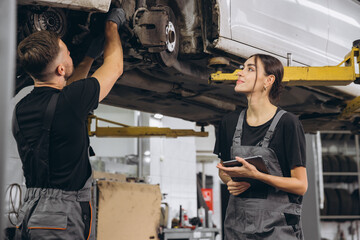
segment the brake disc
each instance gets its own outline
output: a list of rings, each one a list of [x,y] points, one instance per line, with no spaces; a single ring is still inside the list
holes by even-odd
[[[177,59],[179,48],[179,34],[175,16],[173,12],[170,7],[165,7],[169,15],[169,21],[166,27],[166,50],[163,51],[159,53],[159,56],[162,61],[163,64],[169,67],[172,66]]]

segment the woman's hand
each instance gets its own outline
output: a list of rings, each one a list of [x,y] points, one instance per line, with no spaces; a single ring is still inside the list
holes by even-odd
[[[251,185],[247,182],[235,182],[231,180],[227,183],[227,184],[229,192],[233,195],[236,196],[242,193],[248,189]]]
[[[245,160],[244,159],[239,157],[235,157],[235,158],[238,162],[242,163],[242,166],[240,167],[225,167],[220,163],[217,164],[217,168],[218,168],[223,171],[231,177],[238,177],[255,178],[259,172],[254,165],[253,165],[249,163]]]
[[[244,177],[256,179],[283,191],[299,195],[303,195],[306,193],[308,186],[306,168],[302,166],[296,167],[291,170],[291,177],[285,177],[275,176],[258,171],[255,166],[249,163],[242,158],[236,157],[237,161],[244,165],[240,167],[225,167],[220,163],[217,164],[217,168],[222,172],[232,177]]]

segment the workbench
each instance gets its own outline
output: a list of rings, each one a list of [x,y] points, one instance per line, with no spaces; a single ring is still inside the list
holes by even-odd
[[[221,230],[217,228],[197,228],[194,230],[187,228],[174,228],[172,229],[164,229],[164,240],[177,240],[175,239],[188,240],[215,240],[215,235]]]

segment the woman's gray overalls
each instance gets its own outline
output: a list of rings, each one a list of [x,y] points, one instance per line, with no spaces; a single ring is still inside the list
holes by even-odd
[[[295,231],[292,226],[287,225],[284,213],[292,214],[301,216],[301,204],[297,204],[289,202],[288,193],[269,186],[268,194],[266,199],[252,198],[244,198],[237,196],[230,195],[224,224],[225,240],[261,239],[292,240],[302,239],[301,227]],[[242,146],[241,141],[243,124],[246,110],[243,110],[240,114],[233,139],[233,144],[231,148],[231,159],[235,159],[235,155],[243,158],[257,155],[261,155],[265,162],[270,174],[277,176],[283,176],[277,157],[274,151],[268,147],[276,126],[281,117],[287,111],[280,110],[275,116],[262,142],[255,146]]]

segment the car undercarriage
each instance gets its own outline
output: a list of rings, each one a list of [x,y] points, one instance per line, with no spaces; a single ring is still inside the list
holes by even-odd
[[[210,74],[220,67],[225,72],[232,72],[244,63],[245,59],[213,48],[218,36],[218,12],[216,1],[206,0],[190,1],[186,0],[166,1],[124,1],[112,1],[112,7],[121,7],[125,10],[128,22],[119,32],[121,37],[124,51],[124,73],[115,85],[108,96],[102,103],[118,107],[165,115],[195,122],[202,127],[211,124],[218,125],[221,119],[226,113],[245,107],[247,101],[245,96],[234,92],[234,84],[208,84]],[[57,32],[68,46],[75,65],[80,62],[91,40],[102,32],[105,13],[93,12],[48,6],[32,5],[18,5],[18,41],[35,31],[48,30]],[[359,131],[358,116],[348,120],[339,120],[338,117],[348,101],[354,99],[352,95],[327,86],[285,86],[279,102],[280,107],[299,116],[306,132],[313,132],[321,130],[349,130],[355,132]],[[15,93],[19,92],[23,87],[33,84],[32,79],[18,66],[17,68]],[[221,57],[227,59],[227,64],[208,64],[214,57]],[[98,58],[94,64],[91,71],[95,71],[102,63],[102,58]]]

